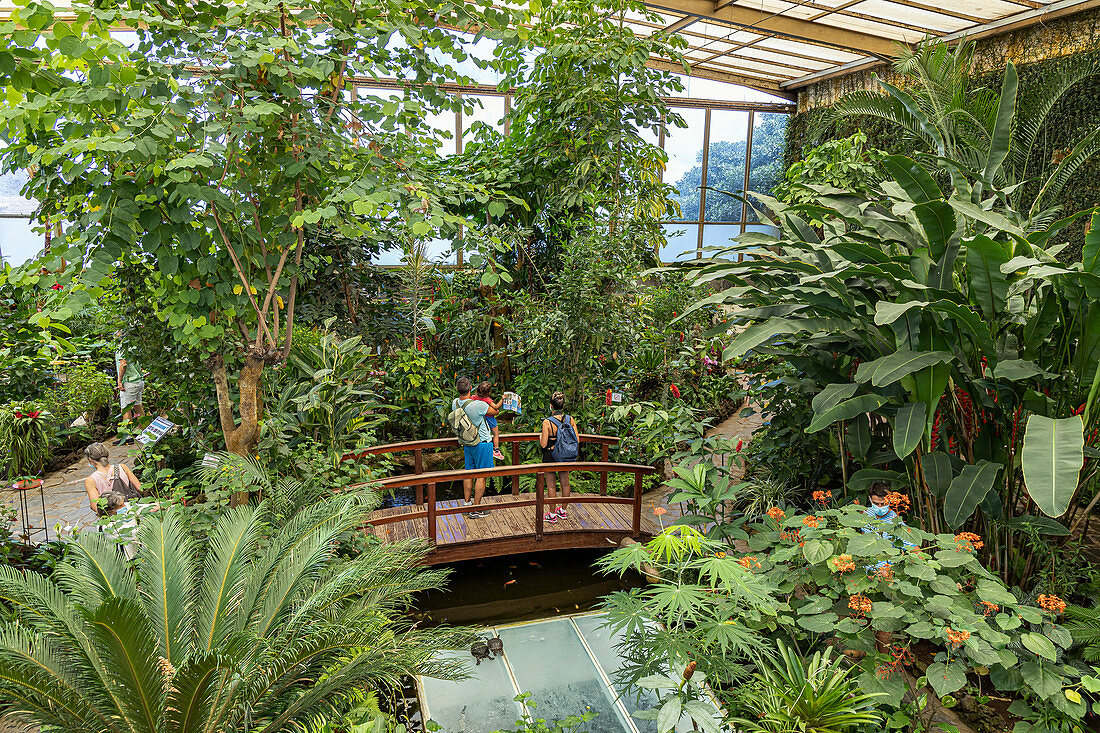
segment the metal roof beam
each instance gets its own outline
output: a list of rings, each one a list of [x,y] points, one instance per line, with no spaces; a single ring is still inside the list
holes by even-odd
[[[783,37],[812,44],[830,46],[857,53],[883,58],[890,58],[897,55],[897,42],[883,37],[839,27],[834,27],[728,3],[722,7],[710,0],[646,0],[646,5],[655,10],[693,16],[697,18],[745,28],[761,34]]]
[[[797,93],[783,90],[777,82],[740,74],[704,68],[692,68],[689,76],[735,84],[755,89],[792,102],[797,101]],[[666,60],[651,58],[646,64],[649,68],[683,74],[684,70],[682,65],[670,62]]]

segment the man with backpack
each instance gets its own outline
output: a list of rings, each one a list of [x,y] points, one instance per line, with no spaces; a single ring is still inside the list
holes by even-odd
[[[550,416],[543,419],[540,437],[540,444],[542,448],[542,459],[544,463],[577,461],[579,454],[579,438],[573,418],[563,412],[565,399],[563,392],[557,391],[551,395],[550,402],[552,411]],[[547,472],[547,499],[554,499],[556,495],[556,485],[560,480],[562,499],[568,499],[570,491],[569,480],[569,472]],[[564,501],[556,510],[552,510],[545,515],[544,521],[552,524],[569,516]]]
[[[494,467],[492,435],[485,418],[497,415],[502,402],[490,403],[474,399],[471,394],[472,386],[471,380],[466,377],[459,377],[456,382],[457,398],[452,401],[451,410],[447,417],[447,421],[464,449],[465,470],[476,470]],[[481,478],[474,480],[467,479],[463,481],[465,505],[479,506],[485,491],[485,478]],[[470,518],[481,518],[489,515],[489,510],[476,510],[466,514]],[[471,502],[471,490],[473,490],[473,498]]]

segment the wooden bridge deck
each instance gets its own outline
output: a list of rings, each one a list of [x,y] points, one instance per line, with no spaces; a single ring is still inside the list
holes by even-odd
[[[571,499],[582,498],[588,501],[568,504],[569,517],[552,524],[544,522],[541,537],[537,536],[534,508],[530,505],[536,498],[534,493],[522,493],[517,497],[510,494],[484,497],[482,506],[490,510],[489,517],[470,518],[465,514],[438,514],[437,519],[437,540],[426,562],[433,565],[469,559],[545,550],[583,548],[614,548],[624,538],[633,536],[631,505],[595,503],[603,497],[597,494],[572,494]],[[372,519],[386,519],[388,523],[369,526],[368,531],[387,543],[418,539],[429,542],[428,520],[422,507],[411,505],[381,509],[372,514]],[[463,506],[461,500],[439,501],[436,506],[440,512]],[[417,513],[422,515],[401,520],[399,516]]]
[[[519,444],[538,440],[539,434],[501,434],[501,443],[512,443],[512,463],[479,470],[448,470],[424,472],[424,450],[460,447],[454,437],[378,446],[344,456],[342,460],[360,460],[366,456],[411,451],[414,455],[414,473],[371,482],[379,490],[416,487],[416,504],[378,510],[372,513],[366,530],[387,543],[408,540],[424,540],[432,547],[424,562],[430,565],[469,559],[555,549],[612,548],[628,537],[642,539],[641,508],[644,477],[656,473],[652,466],[609,462],[609,447],[618,444],[618,437],[580,434],[579,442],[600,447],[600,461],[522,464],[519,453]],[[545,472],[596,472],[600,478],[600,494],[572,494],[567,504],[569,517],[552,524],[544,521],[543,514],[561,503],[546,497],[543,481]],[[484,497],[481,506],[490,510],[488,517],[471,518],[465,515],[474,510],[458,500],[436,501],[436,485],[467,480],[482,480],[491,478],[510,479],[512,493]],[[608,472],[634,474],[633,496],[628,497],[606,496]],[[535,492],[520,493],[520,476],[535,475]]]

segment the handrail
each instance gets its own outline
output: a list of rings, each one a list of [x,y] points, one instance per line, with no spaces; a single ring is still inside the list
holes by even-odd
[[[441,471],[388,478],[369,483],[380,489],[388,489],[427,484],[428,489],[427,506],[425,510],[374,519],[370,523],[378,525],[426,517],[430,542],[434,545],[437,541],[437,521],[439,515],[462,514],[483,509],[485,505],[462,506],[439,509],[436,504],[436,485],[443,482],[512,476],[517,480],[520,475],[538,474],[534,500],[522,500],[510,502],[505,506],[512,508],[532,506],[536,507],[535,526],[535,539],[540,542],[543,536],[545,508],[547,504],[553,506],[564,503],[612,503],[633,505],[632,534],[636,540],[641,534],[641,502],[644,476],[656,473],[656,468],[646,465],[599,462],[564,462],[512,465],[486,469]],[[600,472],[604,479],[608,472],[633,473],[635,478],[633,497],[582,496],[550,499],[544,497],[542,474],[549,472],[567,472],[584,471]]]
[[[420,475],[424,473],[423,458],[423,450],[438,448],[457,448],[461,446],[456,437],[449,437],[375,446],[356,453],[349,453],[342,456],[339,461],[360,460],[368,455],[376,455],[410,451],[414,453],[414,475]],[[500,435],[501,443],[512,443],[512,465],[520,465],[519,443],[538,441],[540,437],[540,433],[510,433]],[[578,438],[581,443],[593,443],[601,446],[601,462],[607,462],[609,458],[609,447],[619,444],[620,437],[595,434],[579,434]],[[416,489],[416,502],[419,506],[424,503],[423,490],[424,482],[404,485],[414,485]],[[601,495],[606,495],[607,483],[607,475],[604,471],[600,476],[600,487]],[[512,492],[515,497],[519,492],[518,475],[513,475]]]

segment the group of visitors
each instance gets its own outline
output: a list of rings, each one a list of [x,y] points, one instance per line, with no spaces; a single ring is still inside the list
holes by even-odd
[[[474,390],[471,380],[463,376],[456,380],[457,397],[452,401],[448,422],[463,446],[466,471],[492,468],[495,460],[504,460],[499,448],[499,429],[496,418],[503,404],[502,400],[492,401],[490,383],[483,382]],[[551,414],[542,420],[539,443],[542,449],[543,463],[576,461],[579,453],[578,432],[573,418],[565,413],[565,395],[557,390],[550,397]],[[553,523],[568,517],[567,501],[570,492],[568,471],[546,472],[547,498],[552,501],[557,498],[557,489],[560,484],[562,501],[544,515],[544,522]],[[463,480],[464,505],[481,507],[486,483],[484,478]],[[467,517],[474,519],[487,517],[490,513],[489,509],[479,508],[467,513]]]

